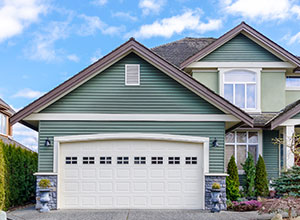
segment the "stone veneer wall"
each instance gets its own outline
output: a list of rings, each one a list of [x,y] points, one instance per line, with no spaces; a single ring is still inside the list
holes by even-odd
[[[50,202],[49,200],[48,206],[51,210],[56,209],[57,209],[57,176],[55,175],[37,175],[36,178],[37,182],[36,183],[36,209],[40,209],[41,208],[40,197],[39,187],[38,184],[41,179],[49,179],[51,183]]]
[[[221,204],[221,208],[222,210],[226,210],[227,209],[226,204],[226,176],[213,176],[209,175],[211,176],[205,176],[205,209],[210,209],[212,208],[211,197],[211,188],[213,183],[216,182],[220,184],[221,188],[221,199],[222,203]]]

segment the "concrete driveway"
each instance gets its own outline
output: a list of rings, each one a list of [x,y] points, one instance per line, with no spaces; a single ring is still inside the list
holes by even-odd
[[[16,210],[8,213],[8,219],[15,220],[83,220],[232,220],[230,219],[239,220],[269,219],[271,219],[271,215],[265,215],[261,216],[254,212],[246,212],[242,213],[234,212],[223,212],[214,214],[207,211],[195,210],[56,210],[49,213],[40,213],[34,209],[34,206],[28,208]]]

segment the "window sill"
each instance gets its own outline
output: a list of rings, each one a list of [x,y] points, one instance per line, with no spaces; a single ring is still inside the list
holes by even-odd
[[[287,91],[300,91],[300,87],[288,87],[284,89]]]

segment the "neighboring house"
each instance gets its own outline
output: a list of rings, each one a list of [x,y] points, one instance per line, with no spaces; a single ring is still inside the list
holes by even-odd
[[[273,145],[272,139],[282,135],[287,139],[296,131],[300,121],[300,105],[297,101],[300,97],[299,59],[246,24],[242,23],[217,39],[209,38],[187,38],[150,49],[131,39],[79,73],[15,114],[9,121],[13,124],[19,122],[29,126],[39,132],[39,171],[36,179],[50,178],[54,186],[51,201],[51,208],[67,209],[72,208],[85,209],[128,208],[164,208],[203,209],[209,207],[210,188],[213,181],[221,182],[224,190],[227,163],[231,155],[235,155],[240,174],[243,172],[240,163],[245,161],[248,152],[252,153],[256,159],[260,153],[264,157],[269,178],[279,176],[281,168],[292,166],[294,161],[286,147]]]
[[[9,120],[15,112],[9,105],[0,98],[0,141],[4,142],[2,143],[11,144],[29,150],[28,148],[16,141],[12,138],[13,132],[12,125]]]

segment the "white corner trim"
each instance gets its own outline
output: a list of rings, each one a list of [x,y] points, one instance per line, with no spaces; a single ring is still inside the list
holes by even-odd
[[[72,120],[91,121],[97,121],[95,120],[102,121],[139,121],[227,121],[236,122],[241,121],[232,115],[222,114],[86,114],[52,113],[33,113],[25,118],[24,120],[32,121],[45,120],[61,120],[68,121]]]
[[[230,176],[226,173],[206,173],[203,175],[208,176]]]
[[[51,175],[55,176],[56,175],[57,177],[58,173],[54,172],[48,172],[50,173],[44,172],[37,172],[32,175],[37,176],[51,176]]]
[[[201,62],[194,62],[192,63],[188,66],[185,68],[230,68],[234,67],[239,68],[295,68],[295,65],[293,65],[287,62],[203,62],[199,61]]]

